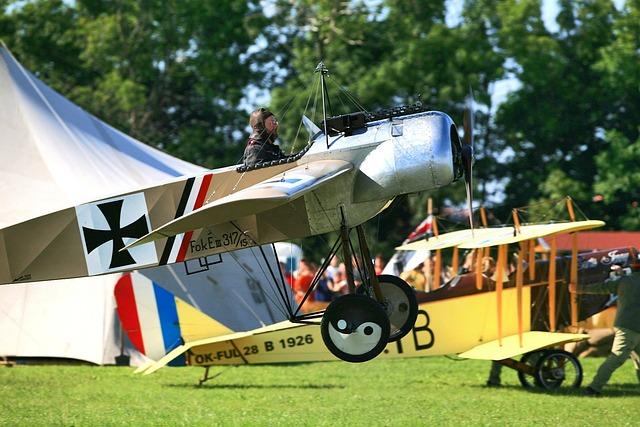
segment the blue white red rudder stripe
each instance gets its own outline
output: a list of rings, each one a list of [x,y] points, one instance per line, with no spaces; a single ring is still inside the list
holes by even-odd
[[[134,347],[151,359],[158,360],[175,348],[185,342],[233,333],[229,328],[183,301],[140,273],[126,273],[117,283],[114,290],[118,313],[123,327]],[[184,365],[185,360],[183,356],[171,365]]]
[[[170,293],[140,274],[126,274],[117,282],[114,292],[117,304],[117,309],[123,328],[136,349],[153,360],[158,360],[171,350],[183,343],[175,297]],[[184,365],[186,359],[182,358],[171,365]]]

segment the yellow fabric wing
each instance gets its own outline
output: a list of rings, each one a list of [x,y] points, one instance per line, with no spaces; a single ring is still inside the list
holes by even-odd
[[[502,345],[496,340],[479,345],[458,355],[461,357],[470,359],[491,360],[502,360],[547,347],[563,344],[568,342],[585,340],[590,337],[585,334],[554,333],[550,332],[533,331],[523,333],[522,344],[521,347],[518,334],[502,338]]]

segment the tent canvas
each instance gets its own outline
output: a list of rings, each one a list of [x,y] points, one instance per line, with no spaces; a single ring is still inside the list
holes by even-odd
[[[6,226],[70,206],[151,185],[183,175],[199,173],[203,168],[178,159],[144,144],[104,123],[54,91],[28,71],[2,46],[0,50],[0,153],[0,227]],[[121,274],[29,284],[0,286],[0,355],[23,357],[52,357],[80,359],[98,364],[111,364],[121,351],[121,337],[112,290]],[[259,259],[252,251],[238,251],[233,256],[226,254],[217,262],[208,262],[197,272],[188,272],[187,263],[142,271],[159,284],[187,301],[195,302],[207,313],[233,329],[245,330],[283,319],[283,315],[268,306],[268,299],[274,295],[258,265]],[[129,346],[124,353],[132,354],[132,363],[139,363],[143,358]],[[234,282],[231,290],[223,292],[222,282]],[[257,297],[256,287],[262,289],[262,298]]]

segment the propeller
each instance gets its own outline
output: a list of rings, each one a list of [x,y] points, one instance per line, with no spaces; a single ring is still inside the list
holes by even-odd
[[[470,226],[473,234],[474,227],[472,206],[473,200],[473,173],[472,173],[474,158],[474,145],[473,130],[474,122],[473,105],[474,101],[471,89],[466,101],[466,105],[463,115],[463,121],[464,135],[462,140],[461,157],[464,175],[466,193],[469,215]]]

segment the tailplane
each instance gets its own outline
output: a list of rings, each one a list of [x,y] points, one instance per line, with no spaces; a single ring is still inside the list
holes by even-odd
[[[117,283],[114,290],[118,313],[123,328],[136,349],[151,359],[158,360],[177,347],[190,341],[233,333],[232,330],[188,304],[146,277],[139,273],[125,274]],[[185,365],[185,360],[183,356],[170,363],[174,366]]]

